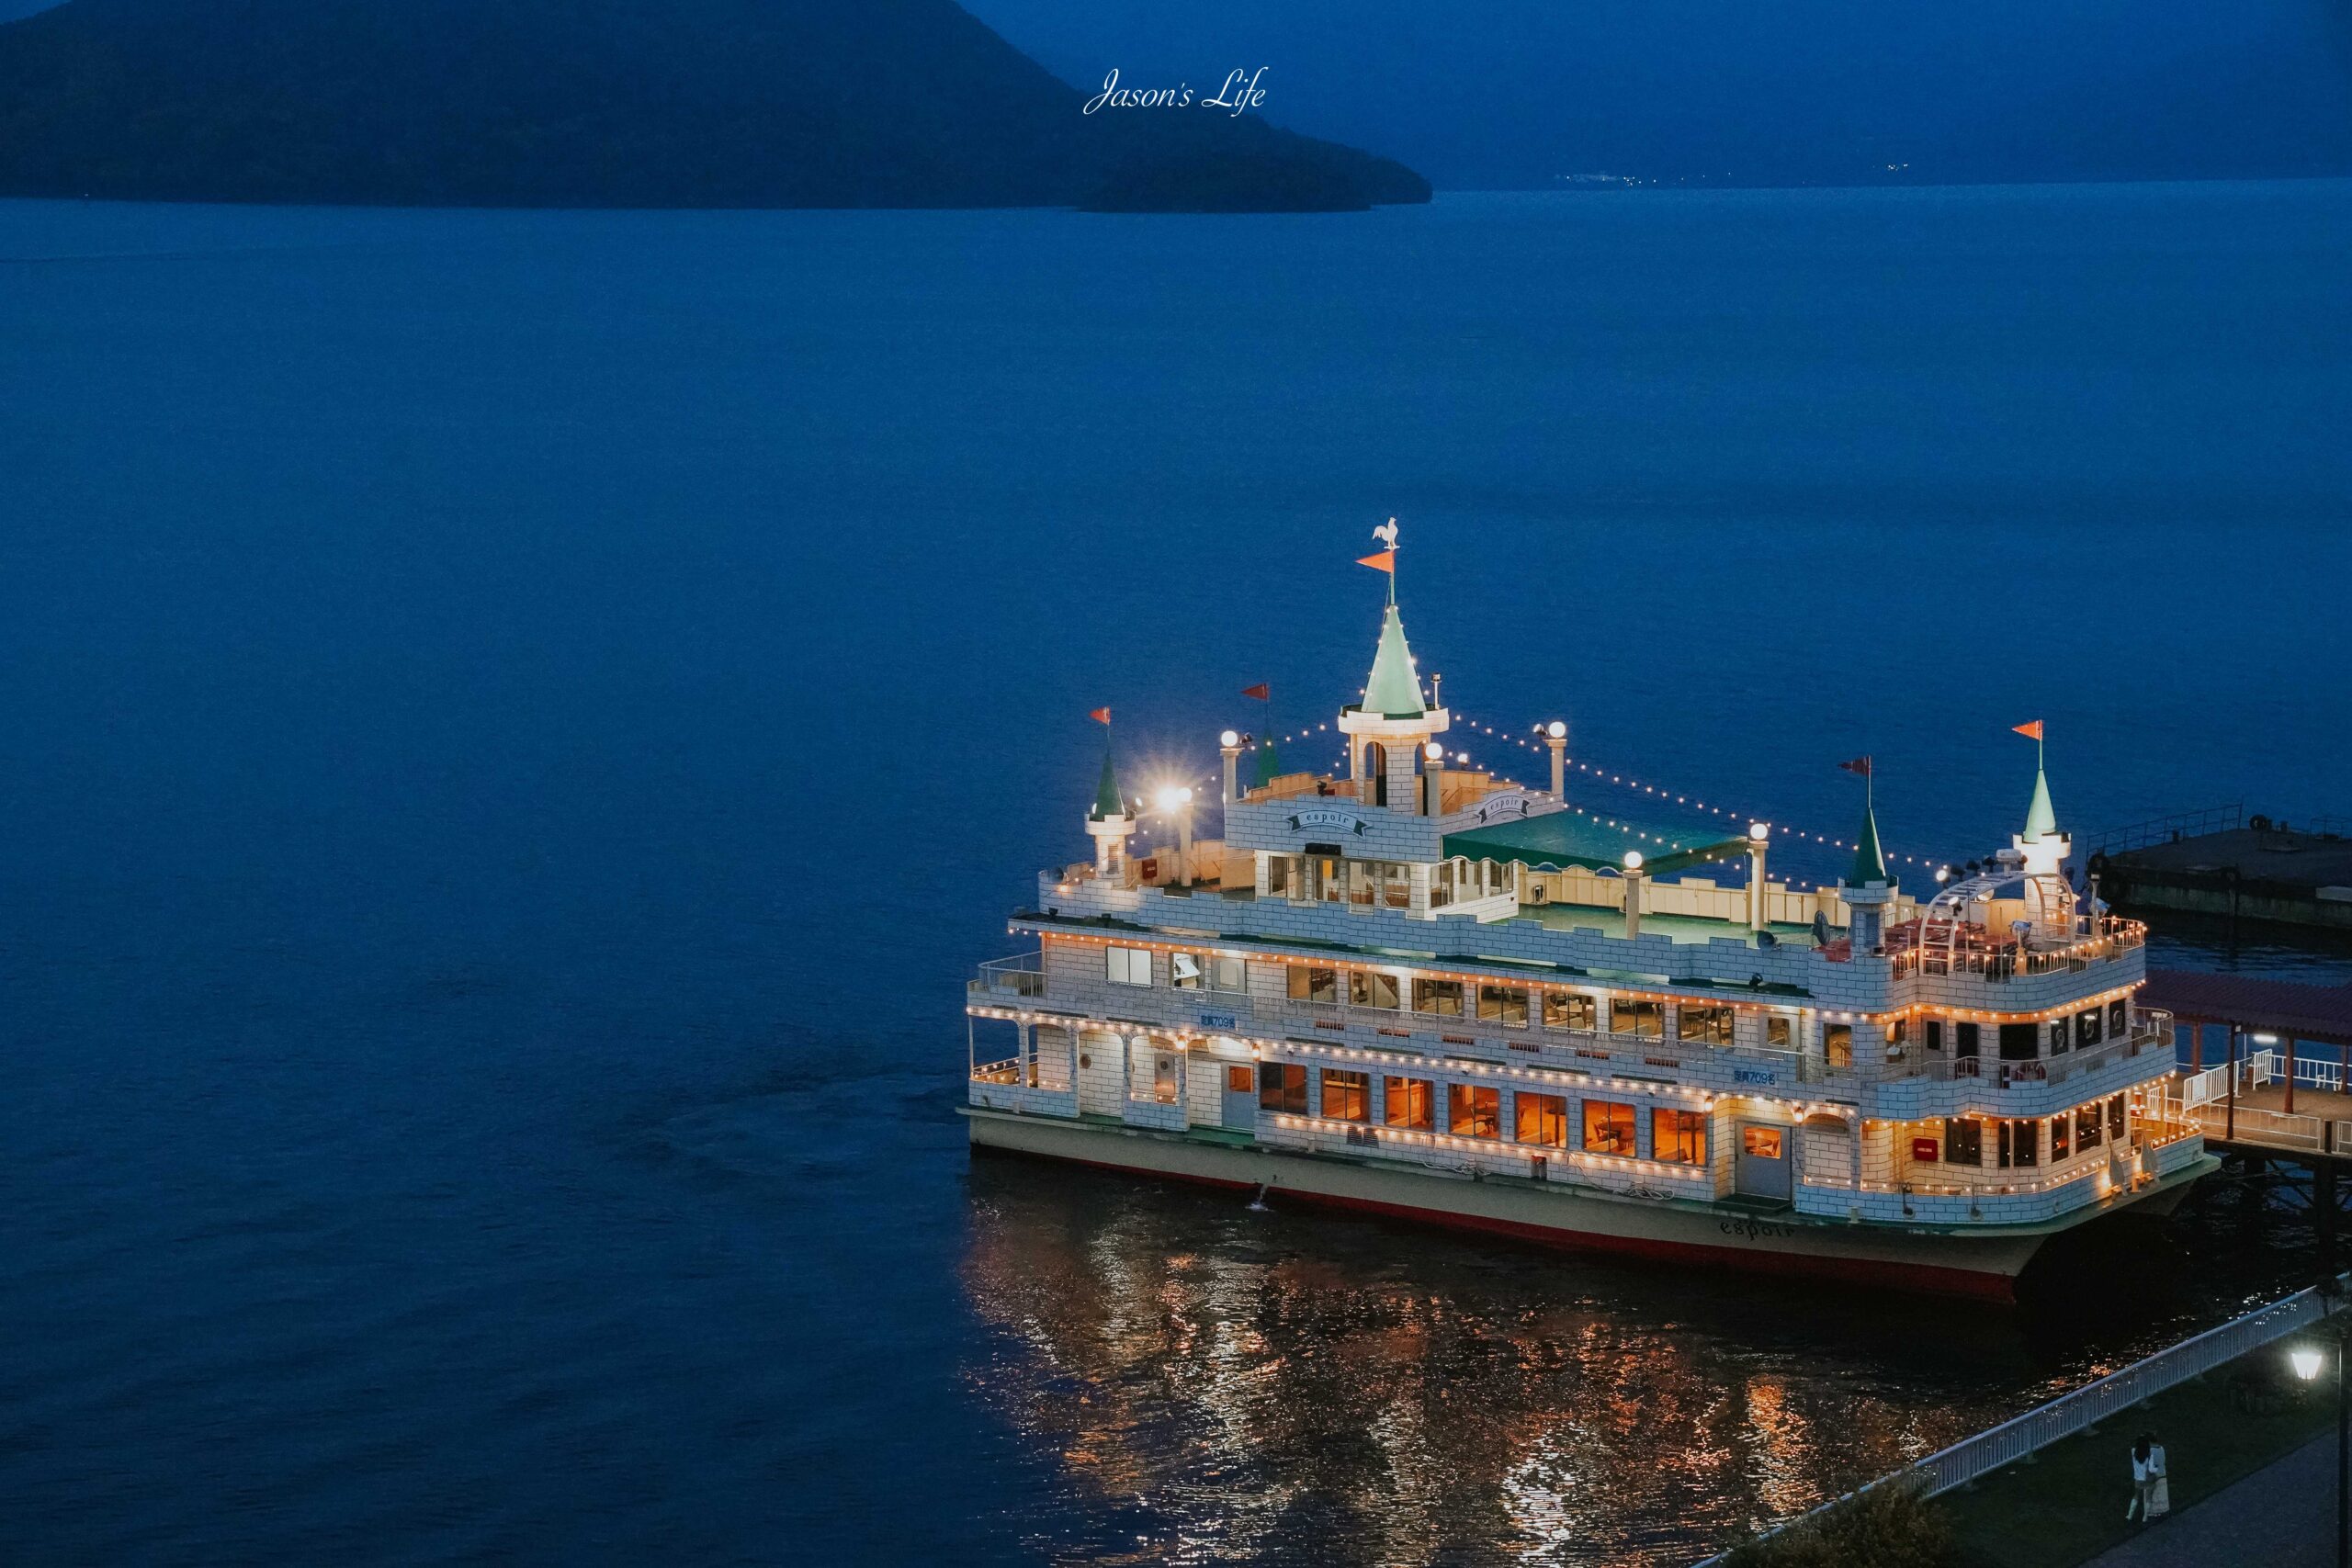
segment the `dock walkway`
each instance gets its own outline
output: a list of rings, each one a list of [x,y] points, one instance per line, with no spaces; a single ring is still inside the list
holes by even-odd
[[[2336,1445],[2333,1434],[2322,1434],[2292,1452],[2093,1558],[2082,1568],[2332,1568],[2334,1561]]]

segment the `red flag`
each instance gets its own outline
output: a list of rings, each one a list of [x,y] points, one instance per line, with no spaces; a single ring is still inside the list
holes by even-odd
[[[1107,705],[1090,711],[1089,718],[1107,726],[1111,723],[1111,710]]]
[[[2013,727],[2013,732],[2041,741],[2044,737],[2042,720],[2038,718],[2026,724]]]
[[[1394,574],[1396,552],[1393,548],[1358,558],[1356,563]]]
[[[1840,762],[1838,765],[1841,769],[1867,778],[1871,776],[1872,767],[1872,759],[1866,755]]]
[[[1262,682],[1242,689],[1241,695],[1260,701],[1270,701],[1270,683]]]

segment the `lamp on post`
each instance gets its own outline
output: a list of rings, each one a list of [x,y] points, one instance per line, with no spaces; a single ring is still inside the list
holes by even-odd
[[[2347,1463],[2347,1427],[2352,1427],[2352,1404],[2347,1404],[2346,1381],[2346,1345],[2344,1329],[2340,1325],[2335,1332],[2336,1475],[2336,1568],[2352,1568],[2352,1486],[2348,1486]],[[2307,1382],[2316,1382],[2323,1372],[2326,1357],[2319,1342],[2306,1341],[2292,1347],[2288,1359],[2295,1375]]]

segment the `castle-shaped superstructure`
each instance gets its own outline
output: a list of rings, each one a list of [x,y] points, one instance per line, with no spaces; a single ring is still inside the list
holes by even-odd
[[[1909,892],[1890,871],[1869,783],[1852,863],[1840,882],[1811,890],[1768,880],[1769,824],[1729,838],[1641,825],[1568,798],[1566,721],[1540,726],[1549,788],[1498,778],[1444,745],[1453,721],[1417,667],[1396,594],[1394,525],[1381,564],[1390,581],[1362,695],[1335,715],[1345,760],[1336,773],[1243,766],[1276,753],[1236,729],[1219,735],[1220,801],[1170,780],[1125,797],[1108,745],[1085,826],[1093,855],[1045,872],[1012,925],[1035,950],[984,966],[970,987],[969,1130],[976,1145],[1215,1183],[1296,1200],[1692,1266],[1824,1273],[1913,1289],[1999,1297],[2050,1235],[2118,1210],[2164,1211],[2211,1164],[2194,1128],[2165,1122],[2160,1083],[2173,1069],[2169,1020],[2134,1001],[2144,975],[2143,927],[2080,907],[2041,760],[2023,829],[1984,871]],[[1136,852],[1146,827],[1181,849]],[[1196,836],[1194,816],[1221,815],[1221,832]]]

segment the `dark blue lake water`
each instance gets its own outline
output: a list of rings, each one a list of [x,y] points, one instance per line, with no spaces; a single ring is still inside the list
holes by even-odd
[[[1407,624],[1452,706],[1503,731],[1566,716],[1581,758],[1795,828],[1843,835],[1859,808],[1838,759],[1874,752],[1889,848],[1927,858],[1984,853],[2021,818],[2032,759],[2009,725],[2045,716],[2061,819],[2080,828],[2226,801],[2291,817],[2350,809],[2343,586],[2352,567],[2352,186],[2319,185],[1444,199],[1430,209],[1337,219],[1125,220],[1059,214],[535,215],[336,213],[0,204],[0,1538],[19,1563],[1187,1562],[1674,1563],[1730,1526],[1797,1509],[2295,1276],[2303,1238],[2290,1217],[2195,1203],[2170,1232],[2096,1238],[2018,1314],[1594,1265],[967,1156],[960,986],[1041,865],[1078,856],[1106,703],[1134,777],[1211,769],[1216,728],[1263,721],[1236,693],[1271,680],[1282,725],[1322,719],[1363,681],[1378,613],[1368,528],[1403,518]],[[2172,960],[2348,972],[2189,932]]]

